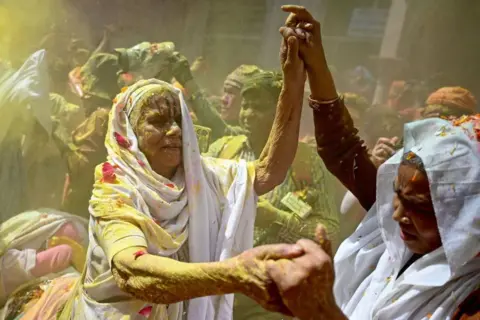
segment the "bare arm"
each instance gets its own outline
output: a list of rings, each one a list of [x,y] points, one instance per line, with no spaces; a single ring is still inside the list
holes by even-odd
[[[299,129],[305,80],[305,70],[303,64],[298,55],[298,41],[295,37],[288,38],[288,52],[284,51],[286,58],[283,63],[284,81],[282,90],[278,102],[274,122],[268,140],[256,165],[255,190],[258,195],[262,195],[268,192],[284,181],[289,168],[294,160],[298,144]]]

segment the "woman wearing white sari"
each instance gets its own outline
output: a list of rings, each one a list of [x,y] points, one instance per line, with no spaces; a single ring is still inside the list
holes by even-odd
[[[471,311],[459,310],[464,300],[480,287],[480,116],[465,117],[452,122],[440,119],[432,119],[406,124],[404,135],[404,148],[379,168],[378,174],[359,138],[343,102],[335,93],[335,87],[325,62],[320,35],[320,25],[303,7],[287,6],[284,10],[292,12],[282,33],[287,37],[293,34],[300,38],[311,39],[310,45],[302,45],[301,49],[309,75],[311,92],[310,105],[313,109],[318,150],[326,165],[352,192],[369,212],[355,232],[341,244],[333,261],[328,255],[328,243],[324,243],[327,253],[314,244],[303,240],[299,243],[304,249],[306,255],[269,268],[269,273],[276,282],[285,304],[298,319],[376,319],[380,320],[477,319]],[[371,188],[376,189],[376,196],[371,196]],[[472,312],[478,316],[479,306]]]
[[[297,246],[277,245],[244,251],[252,246],[256,203],[256,197],[267,192],[283,181],[293,158],[297,146],[305,73],[298,55],[298,42],[293,38],[283,59],[285,83],[283,92],[279,100],[275,122],[269,141],[260,160],[254,163],[239,162],[204,158],[200,155],[195,133],[188,109],[180,91],[169,84],[158,80],[140,81],[118,95],[110,114],[106,143],[108,161],[97,167],[93,194],[90,204],[90,244],[87,255],[86,270],[74,296],[64,308],[61,319],[179,319],[231,319],[233,297],[230,293],[241,292],[255,299],[270,310],[286,312],[270,279],[266,275],[264,260],[286,258],[302,254]]]

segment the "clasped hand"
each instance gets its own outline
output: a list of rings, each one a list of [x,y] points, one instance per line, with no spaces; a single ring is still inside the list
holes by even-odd
[[[309,240],[300,240],[294,245],[283,244],[260,246],[242,253],[237,259],[243,267],[246,278],[244,282],[249,284],[242,293],[255,300],[267,310],[279,312],[289,316],[294,316],[300,320],[321,319],[341,319],[341,313],[335,303],[333,293],[334,273],[333,269],[331,245],[323,225],[318,225],[316,233],[316,242]]]

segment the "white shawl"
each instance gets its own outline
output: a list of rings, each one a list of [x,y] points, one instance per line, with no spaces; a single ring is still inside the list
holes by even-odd
[[[445,120],[429,119],[405,125],[405,148],[384,164],[379,170],[377,182],[377,201],[354,234],[342,243],[335,257],[336,282],[334,289],[337,302],[349,319],[436,319],[448,319],[461,302],[480,284],[480,258],[476,257],[480,250],[480,161],[479,144],[476,138],[474,128],[475,124],[471,121],[455,126]],[[411,265],[397,278],[400,270],[412,255],[400,238],[398,224],[392,219],[393,209],[393,184],[403,153],[412,151],[423,160],[428,177],[436,216],[443,246],[417,260]]]

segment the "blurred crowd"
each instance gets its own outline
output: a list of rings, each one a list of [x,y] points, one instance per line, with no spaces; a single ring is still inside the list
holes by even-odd
[[[373,103],[377,82],[373,73],[363,66],[341,73],[326,63],[315,21],[304,9],[293,8],[283,30],[281,69],[268,71],[257,65],[239,65],[224,80],[222,89],[206,90],[215,62],[199,57],[191,62],[170,42],[141,42],[129,48],[112,48],[110,43],[115,34],[109,27],[98,45],[53,32],[45,37],[21,66],[14,66],[8,61],[0,61],[0,219],[0,319],[143,319],[289,319],[294,316],[301,319],[435,319],[468,319],[478,311],[480,181],[478,143],[480,128],[476,99],[466,87],[436,87],[424,79],[399,79],[392,82],[386,101]],[[253,283],[246,289],[194,277],[196,270],[168,274],[172,281],[154,282],[162,270],[143,266],[163,263],[142,255],[169,257],[176,261],[202,263],[232,259],[237,255],[248,262],[237,272],[257,275],[257,282],[268,282],[260,271],[268,273],[275,286],[257,290]],[[324,266],[308,270],[297,299],[285,289],[288,273],[274,270],[304,270],[298,265],[270,265],[269,261],[294,260],[303,254],[284,252],[296,249],[310,255],[335,257],[335,288],[325,288]],[[201,234],[208,232],[213,249],[202,255]],[[326,307],[328,290],[334,291],[337,307]],[[444,149],[459,158],[454,161],[436,152]],[[193,220],[199,214],[217,227]],[[155,150],[165,137],[170,137],[160,153]],[[161,291],[171,295],[153,293],[149,280]],[[246,216],[250,205],[254,205],[250,225]],[[308,250],[312,243],[319,244],[320,253]],[[145,275],[129,284],[129,275]],[[257,249],[252,259],[246,250],[252,246]],[[202,296],[220,296],[218,300],[201,300]],[[174,165],[179,147],[182,161]],[[172,269],[188,268],[169,262]],[[135,248],[127,258],[120,253]],[[417,218],[409,212],[434,218]],[[389,280],[380,286],[378,276]],[[473,127],[464,128],[463,123],[473,123]],[[455,194],[444,195],[449,187]],[[227,294],[236,292],[233,301]],[[263,267],[256,260],[267,261]]]

